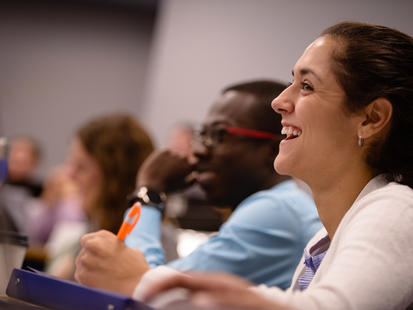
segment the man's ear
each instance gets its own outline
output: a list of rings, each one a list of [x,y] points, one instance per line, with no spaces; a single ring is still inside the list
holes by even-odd
[[[393,108],[391,103],[388,99],[384,98],[377,98],[364,108],[363,112],[364,116],[363,121],[359,124],[358,134],[362,139],[367,139],[375,135],[383,130],[390,122],[392,116]]]

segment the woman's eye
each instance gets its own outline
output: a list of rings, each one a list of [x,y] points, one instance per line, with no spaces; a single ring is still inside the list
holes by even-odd
[[[302,82],[301,85],[302,90],[309,91],[313,91],[313,87],[309,84],[305,82]]]

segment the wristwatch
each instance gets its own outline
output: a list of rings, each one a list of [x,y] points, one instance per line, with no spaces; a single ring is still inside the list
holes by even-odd
[[[148,206],[155,208],[161,212],[163,214],[165,209],[166,195],[166,194],[162,192],[158,192],[147,187],[143,186],[136,190],[130,195],[129,194],[128,201],[129,205],[132,206],[135,202],[139,202],[143,205]]]

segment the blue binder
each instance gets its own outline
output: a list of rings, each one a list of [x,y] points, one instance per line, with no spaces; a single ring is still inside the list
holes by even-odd
[[[92,310],[152,310],[154,309],[128,296],[107,291],[93,288],[78,284],[74,282],[65,280],[47,275],[43,273],[36,273],[29,271],[15,268],[10,278],[6,292],[8,296],[41,306],[58,310],[79,310],[83,309]]]

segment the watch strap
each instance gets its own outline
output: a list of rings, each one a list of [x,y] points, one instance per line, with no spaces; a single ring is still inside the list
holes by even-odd
[[[163,214],[165,209],[166,195],[165,193],[156,191],[147,187],[143,186],[134,191],[128,198],[128,202],[131,207],[135,202],[140,202],[142,205],[151,207],[155,208],[161,212]]]

